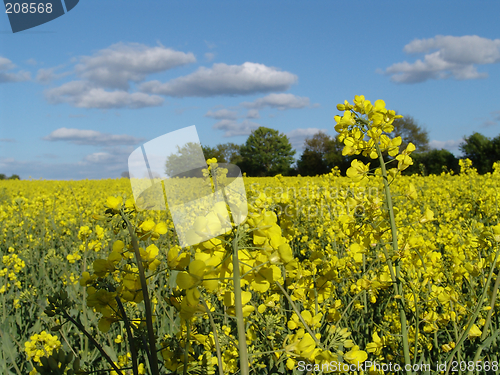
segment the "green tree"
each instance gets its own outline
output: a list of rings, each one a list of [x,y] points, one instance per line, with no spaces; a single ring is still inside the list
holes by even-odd
[[[338,140],[338,137],[333,138],[323,132],[319,132],[311,138],[306,138],[304,150],[300,158],[297,163],[297,172],[302,175],[307,176],[314,176],[329,173],[333,167],[337,166],[344,171],[348,168],[347,163],[347,158],[342,155],[343,143]]]
[[[189,142],[181,147],[177,146],[177,152],[171,153],[167,158],[165,166],[166,167],[165,172],[168,176],[173,177],[175,176],[180,177],[199,177],[203,176],[202,171],[202,167],[205,162],[204,156],[199,143]]]
[[[470,159],[473,163],[473,167],[477,169],[478,173],[483,174],[492,171],[492,165],[498,155],[498,151],[494,149],[495,145],[497,148],[500,141],[495,138],[495,143],[489,138],[475,131],[470,137],[464,137],[464,141],[459,146],[459,148],[462,153],[464,158]]]
[[[412,153],[411,156],[413,160],[413,164],[403,171],[403,174],[408,175],[423,173],[425,175],[432,175],[430,174],[438,175],[445,171],[452,171],[455,173],[459,173],[459,161],[451,152],[445,149],[439,150],[435,149],[421,153]]]
[[[495,162],[500,161],[500,135],[497,136],[491,140],[491,158],[492,163]]]
[[[1,173],[0,174],[0,180],[20,180],[20,176],[16,174],[13,174],[9,177],[8,178],[5,174]]]
[[[206,160],[210,159],[215,157],[219,163],[227,163],[236,164],[241,162],[242,158],[240,154],[240,148],[241,146],[234,143],[226,143],[224,144],[219,144],[214,147],[206,146],[202,146],[203,152]]]
[[[251,133],[246,142],[240,149],[240,154],[242,159],[237,165],[250,176],[273,176],[277,174],[288,174],[294,161],[293,157],[295,153],[287,136],[276,130],[264,127],[260,127]]]
[[[406,115],[402,118],[395,119],[393,123],[394,129],[392,133],[393,137],[401,136],[402,140],[402,143],[399,150],[404,150],[410,141],[414,144],[416,148],[415,152],[422,152],[430,150],[429,143],[429,138],[427,130],[417,124],[416,120],[412,116]]]

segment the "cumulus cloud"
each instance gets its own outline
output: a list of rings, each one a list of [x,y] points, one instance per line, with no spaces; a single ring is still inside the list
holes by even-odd
[[[213,111],[209,110],[204,116],[216,119],[223,119],[236,120],[239,114],[235,111],[231,111],[226,109],[219,109],[221,110]]]
[[[391,80],[400,83],[418,83],[433,79],[443,79],[452,78],[461,80],[485,78],[488,74],[478,72],[475,65],[494,64],[500,62],[500,39],[488,39],[473,35],[459,37],[439,35],[433,38],[425,39],[416,39],[405,46],[403,51],[409,54],[425,54],[423,60],[419,59],[413,63],[403,62],[394,64],[386,69],[383,73],[391,76]]]
[[[120,177],[121,173],[128,170],[128,157],[133,150],[133,146],[121,146],[119,147],[111,147],[105,148],[101,151],[87,155],[80,160],[75,162],[67,162],[55,163],[54,161],[48,162],[44,162],[39,158],[35,160],[20,160],[12,158],[0,158],[0,168],[5,174],[9,175],[14,173],[20,175],[23,180],[31,176],[34,178],[55,179],[67,180],[70,179],[91,179],[114,178]],[[45,154],[43,156],[50,159],[58,159],[59,155]]]
[[[320,132],[327,133],[328,131],[327,129],[311,128],[298,128],[300,129],[295,129],[291,131],[286,134],[290,141],[294,149],[303,149],[305,139],[313,137],[316,134]]]
[[[229,65],[222,63],[215,64],[210,68],[201,67],[193,73],[186,76],[177,78],[165,83],[157,81],[151,81],[143,83],[140,87],[141,91],[156,94],[178,97],[206,97],[222,95],[246,95],[264,92],[283,91],[289,89],[291,85],[297,81],[297,76],[291,73],[280,70],[276,68],[256,63],[246,62],[241,65]]]
[[[84,56],[79,59],[79,63],[75,68],[76,72],[80,77],[95,83],[101,87],[127,90],[129,87],[129,82],[140,82],[144,80],[147,75],[168,70],[178,66],[194,63],[196,59],[192,53],[185,53],[161,46],[151,47],[137,43],[118,43],[99,51],[91,56]]]
[[[309,106],[310,102],[309,98],[305,97],[299,97],[292,94],[280,93],[281,94],[274,93],[266,96],[262,98],[257,99],[253,102],[245,102],[240,105],[249,108],[257,109],[261,109],[267,107],[276,108],[280,110],[291,109],[297,109],[307,107]]]
[[[137,83],[143,81],[147,75],[164,71],[179,66],[197,61],[192,53],[185,53],[161,46],[151,47],[137,43],[118,43],[101,50],[90,56],[85,56],[78,58],[74,71],[81,80],[68,82],[58,87],[50,89],[45,92],[46,99],[52,104],[67,103],[75,107],[104,109],[117,108],[138,108],[159,106],[165,102],[161,97],[140,92],[129,92],[131,82]],[[39,69],[37,77],[38,81],[46,83],[61,76],[54,73],[55,68]]]
[[[452,150],[458,150],[458,146],[463,142],[463,139],[460,139],[456,140],[449,140],[445,141],[431,140],[429,143],[430,148],[433,149],[446,149],[451,151]]]
[[[246,118],[251,119],[256,119],[260,118],[260,115],[258,110],[256,109],[249,109],[247,113]]]
[[[0,56],[0,83],[19,82],[26,81],[30,80],[31,77],[29,72],[23,71],[15,72],[17,73],[6,72],[15,68],[16,66],[8,59]]]
[[[144,139],[135,137],[128,135],[119,135],[103,133],[93,130],[86,130],[62,127],[52,132],[47,136],[42,139],[48,141],[64,141],[73,143],[79,145],[92,145],[105,146],[128,145],[134,145],[142,142]]]
[[[122,90],[108,91],[96,86],[89,82],[83,81],[71,81],[60,86],[46,91],[45,96],[49,103],[53,104],[64,103],[68,103],[75,107],[84,108],[97,108],[101,109],[120,108],[139,108],[159,106],[163,104],[164,99],[156,95],[148,95],[144,93],[137,92],[131,93]]]
[[[37,73],[36,80],[40,83],[46,84],[63,77],[69,74],[70,73],[64,73],[58,74],[54,72],[60,67],[55,67],[53,68],[49,68],[45,69],[43,68],[39,69]]]
[[[36,78],[37,81],[41,83],[48,83],[52,81],[56,78],[56,76],[54,72],[54,68],[50,68],[48,69],[39,69]]]
[[[253,130],[257,129],[260,125],[256,123],[246,120],[238,123],[236,120],[224,119],[215,124],[212,128],[216,130],[220,130],[224,131],[223,137],[232,137],[236,136],[249,135]]]

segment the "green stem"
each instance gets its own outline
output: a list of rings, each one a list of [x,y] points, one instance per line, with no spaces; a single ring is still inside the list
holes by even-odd
[[[21,374],[20,370],[16,362],[16,360],[15,356],[14,356],[12,351],[9,351],[9,354],[11,358],[11,363],[14,367],[15,368],[18,375],[22,375]],[[4,337],[1,330],[0,331],[0,339],[1,337],[3,342],[4,338]],[[19,344],[20,349],[22,350],[21,346]],[[5,354],[5,351],[4,352]]]
[[[151,307],[151,303],[147,286],[147,282],[141,257],[138,242],[131,223],[130,222],[123,212],[120,212],[123,219],[126,223],[131,237],[137,263],[141,285],[145,308],[147,329],[149,342],[149,351],[151,354],[150,361],[150,367],[153,375],[159,375],[158,358],[156,348],[156,342],[155,333],[152,321],[153,316]]]
[[[466,327],[455,347],[451,352],[445,361],[450,364],[454,357],[454,356],[461,346],[467,337],[470,330],[482,309],[483,302],[486,296],[493,273],[496,264],[500,254],[500,247],[498,247],[496,251],[494,260],[491,267],[489,274],[481,296],[479,301],[477,301],[477,305],[475,310],[471,318],[470,318]],[[446,373],[447,375],[449,371],[449,367]]]
[[[298,317],[301,322],[304,326],[306,330],[310,335],[317,345],[322,349],[324,349],[324,347],[323,346],[305,321],[301,314],[299,310],[293,302],[290,296],[283,287],[278,281],[274,282],[276,283],[283,293],[291,305],[295,313]]]
[[[485,323],[483,327],[483,332],[481,337],[481,341],[482,341],[486,338],[492,315],[494,311],[497,295],[498,290],[500,285],[500,273],[498,273],[496,279],[495,284],[493,290],[490,305],[490,309],[488,312],[487,318]],[[494,263],[492,267],[496,267]]]
[[[211,326],[213,331],[216,350],[218,360],[219,374],[220,375],[224,375],[221,351],[219,342],[217,328],[213,319],[212,315],[208,306],[203,296],[204,295],[201,295],[201,299],[204,306],[207,312]]]
[[[393,280],[395,284],[395,291],[401,297],[398,300],[403,346],[405,365],[411,363],[409,348],[408,332],[406,316],[403,302],[404,298],[403,287],[400,278],[400,262],[398,258],[395,263],[395,270],[396,274]],[[378,143],[375,142],[376,149],[378,156],[383,177],[384,189],[388,211],[389,211],[389,215],[391,228],[393,253],[398,255],[398,245],[397,230],[391,194],[388,179],[387,172],[384,159]],[[407,371],[407,375],[411,373],[411,371]],[[389,267],[393,267],[392,266],[389,262]]]
[[[133,374],[135,375],[139,375],[138,370],[137,352],[136,351],[133,340],[133,336],[129,320],[127,316],[123,305],[119,297],[116,295],[115,299],[117,303],[125,325],[131,354]]]
[[[189,352],[190,332],[191,327],[190,324],[190,320],[186,318],[185,324],[186,322],[186,338],[184,356],[183,375],[187,375],[188,370]]]
[[[83,325],[70,316],[64,309],[62,313],[65,318],[70,321],[89,339],[94,345],[110,365],[113,369],[115,371],[120,375],[123,375],[122,371],[120,370],[109,356],[104,350],[100,344],[96,341],[92,335],[90,335]]]
[[[238,227],[233,243],[233,279],[235,298],[235,310],[237,325],[240,362],[240,371],[241,375],[249,375],[248,356],[246,341],[246,334],[242,308],[242,299],[238,253],[239,250],[238,245],[240,227]]]

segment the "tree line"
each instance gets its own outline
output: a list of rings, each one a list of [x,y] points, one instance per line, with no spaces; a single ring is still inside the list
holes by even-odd
[[[0,174],[0,180],[20,180],[20,179],[19,175],[15,174],[13,174],[9,177],[8,178],[5,174],[1,173]]]
[[[233,143],[218,144],[214,147],[202,146],[203,154],[197,155],[199,148],[192,148],[188,145],[178,150],[178,154],[170,156],[167,165],[167,171],[179,169],[186,170],[186,165],[179,167],[179,163],[184,164],[187,156],[195,165],[200,165],[197,161],[200,157],[206,160],[216,158],[218,162],[236,164],[247,176],[256,177],[274,176],[280,174],[287,176],[314,176],[330,173],[336,166],[344,176],[353,159],[359,159],[373,168],[378,167],[378,159],[373,160],[361,155],[346,156],[342,155],[344,145],[339,139],[320,132],[305,140],[303,152],[296,161],[294,157],[296,152],[293,148],[288,137],[277,130],[265,127],[260,127],[251,133],[244,144],[240,145]],[[399,149],[404,150],[410,141],[417,147],[412,154],[413,164],[402,172],[407,175],[416,174],[428,175],[433,174],[439,175],[444,171],[459,173],[459,159],[447,149],[430,149],[428,131],[418,125],[412,116],[394,120],[394,130],[391,136],[403,138]],[[472,135],[464,137],[459,146],[463,158],[469,158],[480,175],[491,172],[493,163],[500,160],[500,134],[492,139],[474,131]],[[15,174],[8,177],[0,172],[0,180],[20,180],[19,176]],[[123,172],[122,177],[129,178],[128,172]]]
[[[370,162],[371,167],[378,167],[378,160],[366,158],[361,155],[347,156],[342,155],[343,143],[339,141],[338,137],[332,137],[322,132],[305,139],[304,150],[296,162],[294,158],[296,152],[293,148],[288,137],[276,130],[264,127],[260,127],[252,132],[243,145],[232,143],[219,144],[214,147],[202,146],[205,159],[216,158],[219,162],[235,164],[249,176],[255,177],[272,176],[279,174],[291,176],[312,176],[325,174],[337,167],[343,176],[355,158],[359,159],[366,163]],[[401,136],[402,140],[400,150],[404,150],[409,142],[415,143],[416,149],[412,154],[413,164],[402,173],[407,175],[418,174],[428,175],[433,174],[439,175],[444,171],[459,173],[459,158],[446,149],[430,149],[428,131],[419,125],[411,115],[394,121],[393,137]],[[493,163],[500,160],[500,135],[491,139],[475,131],[471,136],[465,137],[459,146],[463,158],[469,158],[480,174],[491,172]]]

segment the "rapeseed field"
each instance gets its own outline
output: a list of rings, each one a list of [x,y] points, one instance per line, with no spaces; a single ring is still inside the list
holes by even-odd
[[[401,171],[411,164],[412,145],[399,151],[401,140],[388,138],[395,113],[386,109],[383,101],[371,102],[356,96],[353,106],[347,102],[338,106],[344,115],[336,117],[337,129],[345,144],[345,155],[361,154],[383,161],[377,170],[355,159],[345,178],[334,169],[330,174],[316,177],[292,177],[244,178],[247,196],[247,220],[223,234],[212,238],[224,224],[217,209],[195,219],[191,234],[199,243],[181,249],[169,211],[138,211],[128,179],[68,181],[0,180],[0,374],[14,374],[239,374],[332,373],[373,374],[498,373],[500,322],[498,318],[499,238],[500,163],[494,165],[494,172],[479,176],[468,160],[462,160],[460,174],[444,173],[438,176],[401,176]],[[218,163],[209,159],[205,178],[213,180]]]

